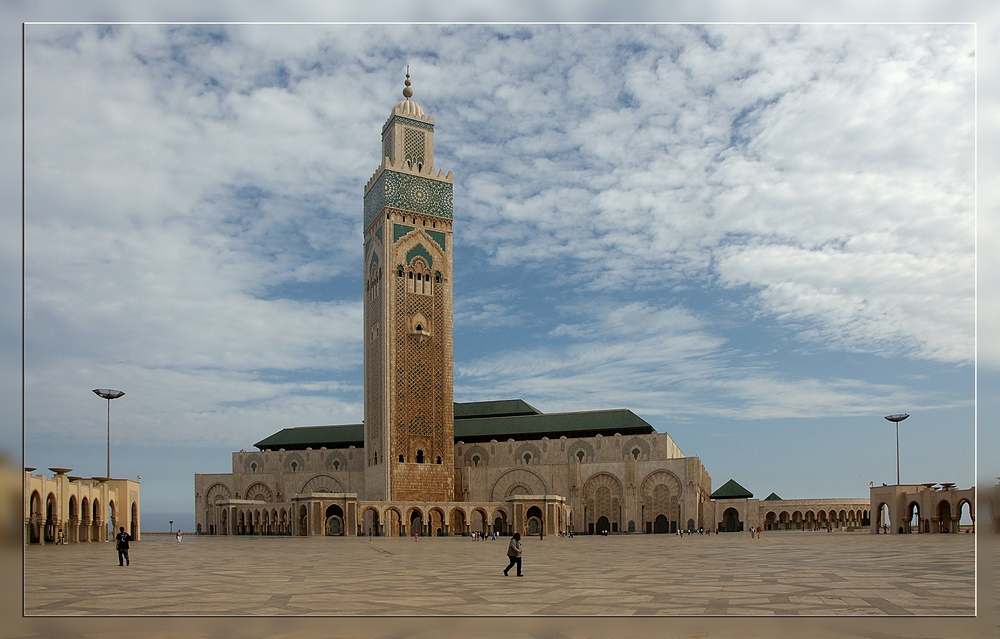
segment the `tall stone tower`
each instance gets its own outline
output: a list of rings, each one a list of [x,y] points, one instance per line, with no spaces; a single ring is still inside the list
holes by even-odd
[[[366,458],[365,499],[391,501],[454,501],[453,318],[452,259],[453,175],[434,168],[434,122],[412,98],[413,93],[408,71],[402,101],[396,104],[382,128],[381,163],[364,188],[365,451]]]

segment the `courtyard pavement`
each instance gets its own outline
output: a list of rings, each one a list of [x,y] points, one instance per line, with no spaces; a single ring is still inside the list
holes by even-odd
[[[468,538],[336,538],[200,537],[188,534],[180,544],[172,536],[148,535],[131,546],[132,566],[119,568],[112,542],[24,548],[24,614],[28,616],[119,615],[410,616],[663,616],[798,616],[973,615],[975,611],[974,535],[873,536],[865,533],[783,532],[752,539],[746,534],[676,536],[660,535],[524,539],[524,578],[502,576],[508,539],[475,542]]]

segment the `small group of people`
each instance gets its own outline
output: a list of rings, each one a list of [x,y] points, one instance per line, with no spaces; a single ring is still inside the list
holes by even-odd
[[[685,534],[692,535],[697,533],[699,535],[710,534],[710,530],[706,532],[703,527],[698,527],[697,531],[692,528],[688,529],[684,529],[679,527],[676,533],[678,535],[683,535]]]
[[[498,540],[498,534],[496,531],[492,532],[486,532],[472,531],[470,535],[473,541],[484,540],[489,539],[494,540]]]
[[[757,527],[750,527],[751,538],[759,538],[761,535],[761,530],[762,530],[760,526],[755,526]]]

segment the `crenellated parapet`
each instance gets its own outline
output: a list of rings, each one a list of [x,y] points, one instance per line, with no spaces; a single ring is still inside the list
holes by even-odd
[[[438,169],[435,174],[435,167],[429,165],[421,167],[411,164],[400,158],[394,162],[387,156],[386,156],[367,182],[364,188],[365,196],[385,170],[390,170],[448,183],[453,183],[453,175],[452,171],[445,172],[443,169]]]

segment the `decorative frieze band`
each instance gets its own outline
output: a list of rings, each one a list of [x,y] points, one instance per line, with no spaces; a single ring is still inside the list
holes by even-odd
[[[393,170],[384,170],[367,191],[364,198],[364,227],[366,228],[385,207],[392,207],[447,219],[453,219],[453,188],[451,183]]]

